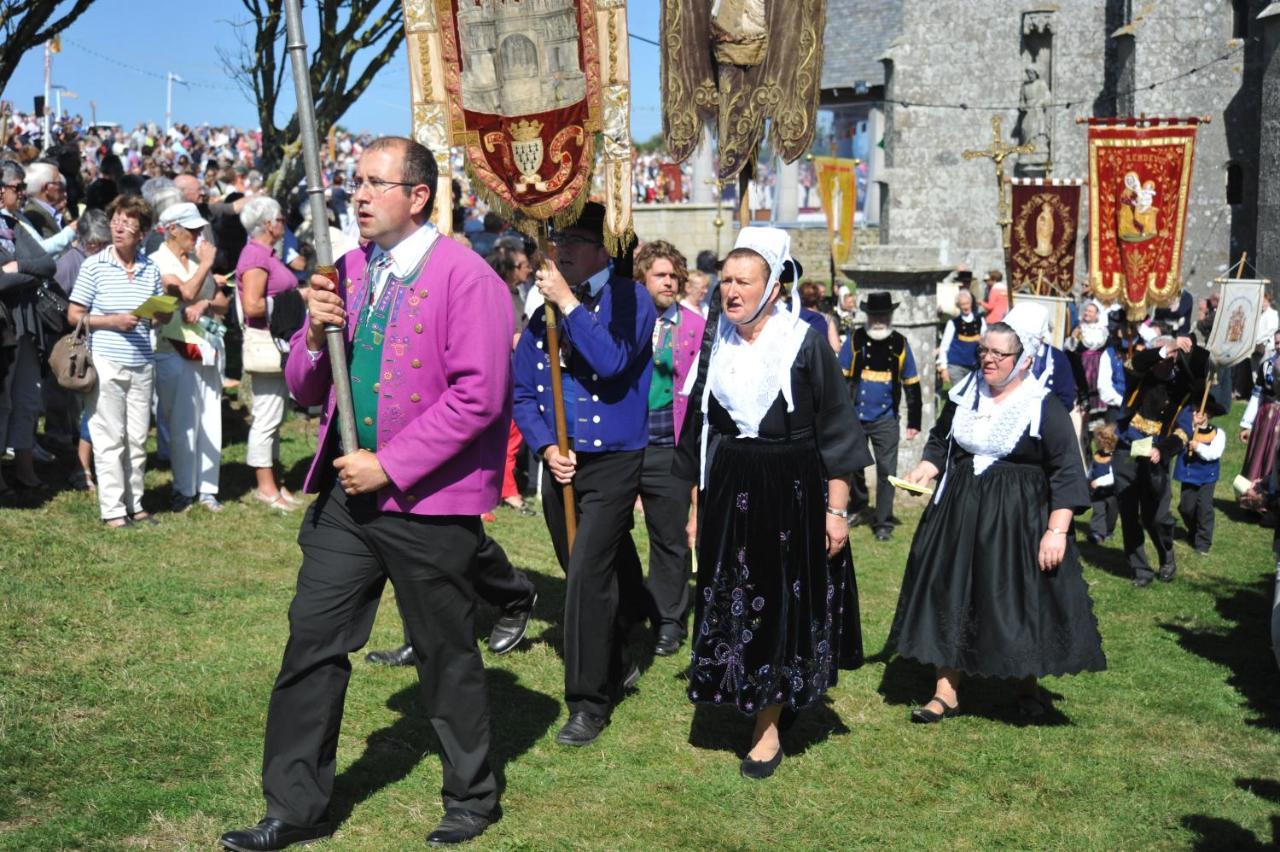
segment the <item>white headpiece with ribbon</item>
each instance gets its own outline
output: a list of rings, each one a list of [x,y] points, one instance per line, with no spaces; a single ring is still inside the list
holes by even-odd
[[[790,313],[768,302],[788,262],[792,263],[789,235],[778,228],[753,226],[740,229],[734,249],[749,249],[763,258],[769,268],[769,277],[756,312],[741,325],[750,324],[769,310],[769,320],[753,341],[748,342],[741,337],[736,324],[721,313],[710,357],[701,403],[705,416],[712,393],[734,421],[740,438],[758,438],[760,423],[781,392],[788,412],[794,411],[791,369],[810,326],[799,319],[800,299],[795,294]],[[702,443],[702,484],[705,488],[709,418],[704,416]]]
[[[957,406],[952,428],[953,439],[974,456],[974,473],[979,476],[992,464],[1010,453],[1024,434],[1039,438],[1043,400],[1049,393],[1048,382],[1052,372],[1052,358],[1047,359],[1048,366],[1039,377],[1031,371],[1048,335],[1050,325],[1047,313],[1041,306],[1023,302],[1011,309],[1002,321],[1014,331],[1023,349],[1010,375],[1024,374],[1020,386],[997,404],[982,374],[981,366],[948,395]],[[937,500],[945,484],[945,477],[938,489]]]

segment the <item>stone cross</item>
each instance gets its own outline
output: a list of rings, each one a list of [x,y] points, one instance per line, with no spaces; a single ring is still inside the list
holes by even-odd
[[[1029,143],[1015,146],[1005,145],[1002,140],[1002,118],[999,114],[992,116],[992,143],[985,149],[967,150],[962,153],[963,159],[970,160],[981,158],[989,158],[995,163],[998,192],[998,224],[1002,230],[1005,249],[1010,246],[1011,211],[1004,187],[1005,178],[1004,161],[1011,154],[1029,154],[1035,151],[1034,145]]]

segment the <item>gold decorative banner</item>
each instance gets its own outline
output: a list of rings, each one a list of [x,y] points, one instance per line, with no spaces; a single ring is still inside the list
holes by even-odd
[[[837,268],[841,267],[848,258],[853,240],[854,223],[857,204],[856,159],[825,156],[815,156],[813,159],[821,202],[827,222],[831,243],[831,251]]]
[[[410,90],[412,109],[412,137],[431,151],[436,160],[439,171],[432,220],[442,233],[452,233],[452,174],[447,117],[447,93],[441,61],[440,32],[431,0],[402,0],[409,66]]]
[[[771,148],[788,164],[809,151],[815,130],[823,56],[826,0],[697,0],[662,0],[661,36],[664,134],[671,155],[681,162],[697,149],[705,124],[716,121],[720,179],[730,181],[754,161],[768,120]]]

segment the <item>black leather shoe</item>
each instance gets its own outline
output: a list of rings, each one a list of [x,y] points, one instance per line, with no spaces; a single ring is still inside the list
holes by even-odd
[[[1170,561],[1161,566],[1158,573],[1158,579],[1163,582],[1171,582],[1176,574],[1176,564],[1171,558]]]
[[[556,735],[556,742],[563,745],[576,746],[586,746],[595,741],[603,730],[608,724],[608,720],[585,712],[574,712]]]
[[[883,527],[874,531],[874,536],[877,541],[889,541],[892,537],[892,527]]]
[[[1143,588],[1152,584],[1153,577],[1150,573],[1135,577],[1132,581],[1132,585],[1137,588]]]
[[[297,845],[305,845],[326,837],[332,833],[332,829],[327,823],[313,826],[295,826],[278,819],[267,817],[253,827],[225,832],[218,841],[223,847],[241,852],[267,852],[271,850],[280,850]]]
[[[682,645],[683,639],[679,634],[660,634],[657,639],[654,648],[654,655],[665,657],[671,656],[677,653]]]
[[[759,761],[753,760],[748,756],[743,759],[740,766],[740,773],[744,777],[756,780],[762,780],[770,777],[781,763],[783,756],[782,748],[780,747],[772,758],[766,761]]]
[[[536,591],[525,608],[511,614],[503,614],[493,626],[488,641],[489,650],[495,654],[502,655],[514,649],[524,637],[537,599]]]
[[[460,808],[448,808],[440,823],[427,837],[427,843],[432,846],[450,845],[464,843],[477,837],[502,817],[499,809],[492,816],[485,816]]]
[[[366,662],[390,666],[406,666],[415,665],[417,661],[416,655],[411,644],[405,644],[398,648],[390,650],[373,651],[367,654],[365,658]]]
[[[953,716],[959,713],[958,704],[954,706],[948,704],[938,696],[934,696],[926,705],[913,709],[910,716],[911,722],[918,724],[933,724],[941,721],[945,718]],[[943,709],[940,713],[929,709],[928,705],[936,702]]]

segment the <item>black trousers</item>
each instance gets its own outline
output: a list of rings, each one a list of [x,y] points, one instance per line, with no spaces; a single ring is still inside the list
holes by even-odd
[[[1194,548],[1198,551],[1206,552],[1211,548],[1215,519],[1213,500],[1213,495],[1216,483],[1197,485],[1182,483],[1179,504],[1179,513],[1188,531],[1188,535]]]
[[[1108,494],[1104,496],[1096,497],[1091,500],[1092,512],[1090,523],[1090,534],[1100,538],[1108,538],[1114,533],[1119,511],[1118,500],[1114,494]]]
[[[1146,555],[1144,544],[1144,532],[1151,537],[1160,566],[1174,562],[1173,545],[1175,523],[1171,510],[1171,482],[1168,470],[1168,460],[1155,465],[1145,458],[1132,459],[1126,446],[1116,450],[1113,459],[1113,470],[1120,515],[1124,551],[1135,578],[1148,578],[1154,575]]]
[[[481,600],[509,614],[519,611],[527,607],[534,597],[535,587],[525,574],[515,569],[502,548],[494,539],[485,534],[477,554],[474,570],[472,575],[475,591]],[[404,644],[411,644],[407,620],[397,598],[397,602],[403,625]]]
[[[290,636],[270,700],[264,748],[263,785],[269,816],[305,826],[324,821],[334,782],[337,744],[351,667],[349,656],[367,642],[386,580],[392,580],[417,655],[422,702],[441,745],[443,804],[488,815],[498,806],[497,782],[488,761],[490,727],[484,667],[474,637],[475,594],[471,572],[484,534],[479,518],[471,516],[431,517],[379,512],[370,496],[349,497],[335,486],[308,509],[298,539],[304,556],[289,614]]]
[[[644,451],[604,453],[577,453],[577,469],[573,482],[578,522],[575,544],[571,555],[568,549],[562,488],[554,479],[548,467],[544,466],[542,493],[544,515],[558,561],[566,573],[564,636],[565,696],[570,713],[585,712],[608,718],[611,709],[613,688],[621,676],[621,628],[627,621],[619,619],[620,607],[624,615],[638,616],[645,611],[647,595],[631,535],[634,504],[639,490]]]
[[[873,421],[865,421],[861,424],[867,436],[875,460],[876,480],[875,516],[872,526],[873,530],[892,529],[890,519],[892,515],[895,488],[888,482],[888,477],[897,475],[899,441],[899,419],[894,416],[885,416]],[[852,477],[850,506],[853,511],[861,511],[869,505],[870,497],[864,471],[856,471]]]
[[[691,484],[672,475],[675,447],[649,447],[645,449],[639,489],[649,541],[647,589],[656,613],[657,628],[660,634],[684,637],[691,598],[691,559],[685,528],[688,520],[691,500]],[[639,558],[634,543],[623,542],[621,556],[634,561],[634,566],[626,566],[625,573],[630,578],[640,571]]]

